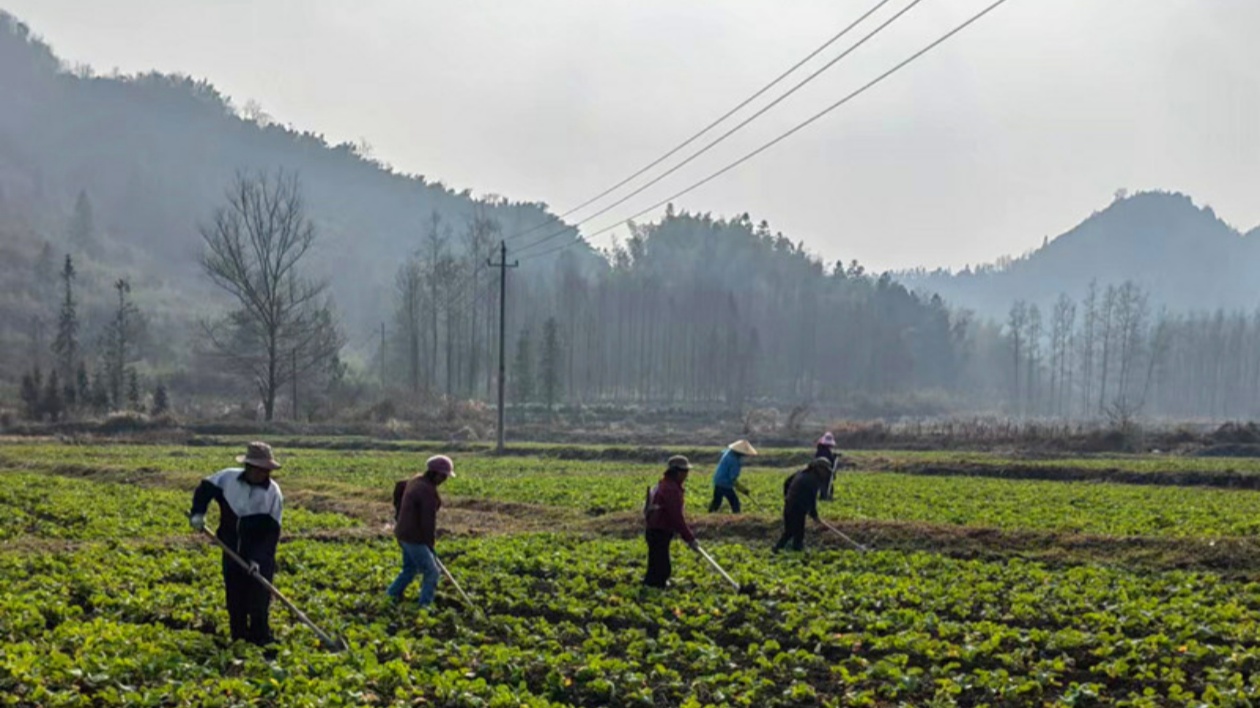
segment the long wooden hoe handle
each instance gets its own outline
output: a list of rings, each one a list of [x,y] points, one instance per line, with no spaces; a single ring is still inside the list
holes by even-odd
[[[719,573],[738,591],[741,589],[740,584],[731,577],[704,549],[697,544],[696,549],[714,569]]]
[[[452,584],[467,605],[478,615],[483,615],[480,609],[465,592],[444,564],[434,555],[434,559],[440,570]]]
[[[202,527],[201,532],[215,542],[223,551],[229,557],[248,572],[256,580],[260,583],[304,624],[314,631],[320,639],[326,646],[336,648],[344,646],[344,642],[336,639],[322,630],[295,605],[238,554],[208,529]]]
[[[819,519],[820,523],[826,528],[840,537],[861,551],[869,551],[868,547],[857,542],[831,524],[826,521]]]

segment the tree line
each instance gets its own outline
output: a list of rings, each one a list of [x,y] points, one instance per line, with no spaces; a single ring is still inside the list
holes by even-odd
[[[1129,280],[1114,286],[1092,283],[1078,300],[1063,293],[1044,313],[1037,303],[1015,301],[1003,322],[980,320],[933,295],[910,291],[885,274],[870,274],[858,262],[825,264],[797,243],[744,215],[729,220],[671,209],[658,223],[633,225],[628,240],[614,244],[596,264],[568,253],[538,266],[525,250],[521,265],[506,278],[507,388],[512,406],[627,405],[735,412],[764,405],[812,405],[857,416],[990,411],[1020,417],[1130,420],[1139,415],[1218,418],[1256,415],[1260,393],[1260,314],[1152,312],[1151,295]],[[506,234],[500,223],[482,210],[455,224],[435,212],[415,230],[412,254],[395,268],[393,297],[384,306],[377,351],[355,370],[344,355],[347,341],[326,281],[310,277],[305,262],[318,238],[296,174],[279,171],[238,174],[201,228],[203,275],[227,296],[225,310],[199,323],[197,362],[234,378],[238,389],[258,402],[259,416],[314,419],[343,406],[346,382],[354,377],[378,379],[377,396],[426,405],[445,400],[494,400],[498,371],[500,278],[489,257]],[[57,270],[47,247],[36,269],[56,283],[56,312],[47,373],[36,363],[22,378],[20,394],[28,418],[57,421],[69,415],[127,410],[163,413],[170,407],[169,393],[159,380],[143,386],[137,365],[148,347],[147,319],[132,299],[132,281],[120,277],[113,284],[109,319],[94,339],[81,336],[75,261],[68,253]],[[84,199],[71,224],[90,242],[90,205]],[[39,353],[42,331],[32,326],[32,348]]]
[[[1044,318],[1037,305],[1018,300],[1009,308],[1002,344],[1009,363],[1003,367],[1008,410],[1020,415],[1081,419],[1131,420],[1138,415],[1183,419],[1206,418],[1248,418],[1260,415],[1260,311],[1172,313],[1166,310],[1153,311],[1150,294],[1129,280],[1115,286],[1091,283],[1079,301],[1062,293]]]

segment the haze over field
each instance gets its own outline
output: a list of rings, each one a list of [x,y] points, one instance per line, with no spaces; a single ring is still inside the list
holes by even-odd
[[[210,80],[240,106],[253,99],[278,120],[349,143],[367,139],[379,159],[450,185],[568,209],[653,159],[771,79],[867,9],[872,2],[734,0],[720,4],[683,0],[584,2],[548,0],[527,3],[298,0],[203,2],[8,0],[4,6],[46,37],[69,63],[88,63],[102,72],[179,72]],[[828,260],[855,258],[873,269],[960,267],[1024,253],[1106,205],[1115,190],[1171,189],[1192,195],[1242,232],[1260,224],[1260,156],[1259,5],[1251,0],[1013,0],[932,56],[759,159],[681,201],[691,211],[764,218]],[[872,77],[983,6],[978,0],[932,0],[914,9],[888,31],[695,165],[626,206],[647,205],[782,131]],[[590,224],[600,228],[616,219],[612,212]]]
[[[1257,10],[1230,2],[1095,5],[1010,0],[938,49],[781,144],[652,212],[648,206],[793,125],[983,7],[959,2],[882,4],[852,36],[820,52],[808,69],[841,62],[763,117],[750,112],[803,78],[806,68],[745,109],[749,128],[673,174],[664,171],[694,147],[648,173],[664,181],[620,205],[613,201],[641,181],[570,217],[564,208],[614,183],[759,87],[824,38],[865,9],[846,5],[843,19],[808,4],[789,14],[744,2],[719,15],[692,6],[614,5],[597,18],[583,5],[531,5],[532,12],[377,3],[353,13],[323,4],[256,3],[227,6],[183,3],[79,9],[52,2],[29,8],[31,17],[4,16],[0,47],[0,199],[0,383],[34,420],[144,407],[169,383],[188,415],[341,416],[392,418],[400,406],[432,411],[433,400],[496,400],[500,275],[489,265],[502,239],[519,265],[507,278],[508,403],[518,406],[672,406],[741,414],[760,406],[821,406],[852,417],[981,413],[1072,418],[1252,415],[1260,404],[1260,235],[1254,198],[1259,156],[1256,85],[1239,29]],[[233,245],[244,229],[251,238],[281,238],[292,250],[264,268]],[[841,48],[888,27],[848,60]],[[996,263],[953,273],[939,268],[979,259]],[[639,213],[633,224],[608,235],[600,227]],[[258,231],[259,214],[287,216]],[[581,219],[606,204],[606,217]]]

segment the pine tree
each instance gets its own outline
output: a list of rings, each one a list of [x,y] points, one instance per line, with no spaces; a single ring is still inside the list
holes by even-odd
[[[41,403],[42,414],[47,415],[50,421],[55,422],[60,419],[64,411],[64,402],[58,374],[55,370],[50,373]]]
[[[56,358],[56,369],[64,379],[68,380],[74,375],[79,346],[78,341],[79,323],[77,317],[77,308],[73,290],[75,274],[72,257],[67,253],[61,275],[63,283],[64,295],[58,321],[57,335],[52,345],[52,350]]]
[[[127,372],[128,385],[127,396],[131,410],[138,412],[143,412],[142,398],[136,369],[128,367]]]
[[[547,319],[544,325],[544,336],[543,347],[540,364],[541,386],[542,399],[547,406],[548,411],[553,410],[561,394],[561,373],[562,369],[561,348],[557,322],[554,317]]]
[[[114,285],[118,298],[115,313],[104,334],[104,361],[108,379],[111,401],[116,409],[123,408],[124,387],[126,383],[127,367],[131,360],[139,323],[139,314],[135,306],[129,299],[131,288],[128,279],[119,279]]]
[[[518,340],[512,379],[513,397],[516,403],[521,404],[528,403],[534,400],[535,389],[534,384],[533,357],[532,344],[529,329],[522,329]]]
[[[91,385],[86,363],[80,360],[77,368],[76,379],[76,399],[80,405],[87,407],[91,405]]]
[[[32,373],[24,374],[21,381],[20,397],[23,403],[26,418],[30,420],[38,420],[41,416],[41,373],[37,365]]]
[[[164,384],[159,382],[154,390],[152,404],[150,411],[151,415],[155,417],[163,415],[169,411],[169,398],[167,390]]]
[[[92,376],[92,384],[90,402],[93,411],[99,414],[108,412],[110,408],[110,401],[108,388],[106,384],[106,378],[103,372],[97,369]]]

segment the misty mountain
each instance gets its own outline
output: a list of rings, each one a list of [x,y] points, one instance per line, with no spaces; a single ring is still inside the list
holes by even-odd
[[[330,143],[320,135],[276,123],[256,104],[239,108],[206,81],[175,75],[98,76],[86,68],[67,69],[51,48],[17,20],[0,11],[0,228],[11,266],[33,263],[45,241],[59,254],[69,250],[93,262],[85,270],[99,269],[149,280],[146,291],[164,290],[182,306],[204,307],[206,295],[215,295],[196,265],[202,245],[197,229],[224,200],[224,191],[236,172],[283,169],[299,175],[309,213],[320,235],[308,269],[316,276],[329,277],[336,303],[351,331],[379,322],[393,284],[394,267],[417,249],[433,213],[438,214],[454,251],[460,250],[463,233],[475,214],[497,222],[504,236],[550,220],[544,205],[457,190],[424,176],[402,174],[372,158],[368,146]],[[569,249],[594,266],[601,261],[584,246]],[[553,223],[538,231],[539,236],[566,227]],[[417,140],[442,140],[440,135],[420,135]]]
[[[915,271],[898,274],[906,286],[938,293],[953,305],[975,310],[979,314],[1001,318],[1013,302],[1021,299],[1046,309],[1061,292],[1078,299],[1093,279],[1106,286],[1132,280],[1150,295],[1153,307],[1167,306],[1171,311],[1225,310],[1251,310],[1260,305],[1260,290],[1256,275],[1260,270],[1260,227],[1245,235],[1220,219],[1210,207],[1196,206],[1189,196],[1174,193],[1148,192],[1120,198],[1067,232],[1025,256],[955,273]]]

